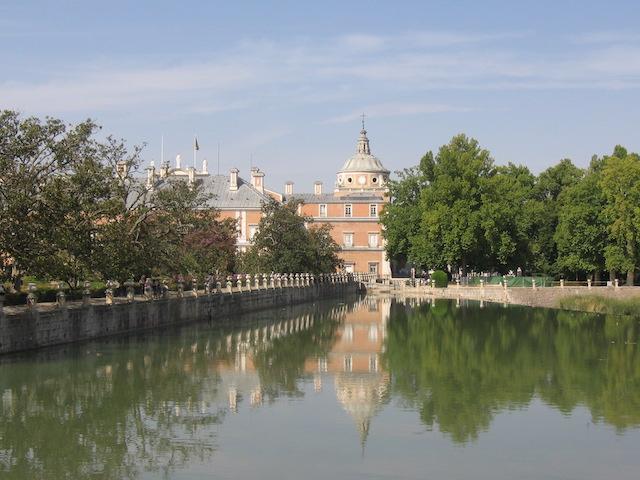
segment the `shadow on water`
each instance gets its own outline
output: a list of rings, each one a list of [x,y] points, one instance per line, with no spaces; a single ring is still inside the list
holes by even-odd
[[[372,421],[383,409],[408,408],[416,412],[416,422],[439,431],[456,444],[473,443],[500,412],[527,409],[536,397],[568,416],[580,405],[589,409],[594,421],[613,425],[619,432],[640,426],[640,360],[638,320],[561,311],[469,303],[457,307],[455,302],[405,300],[371,297],[299,306],[244,316],[226,324],[205,324],[7,357],[0,362],[0,477],[9,479],[54,478],[137,478],[147,475],[169,478],[179,469],[188,469],[192,463],[213,463],[218,446],[226,441],[217,432],[230,414],[277,403],[281,397],[303,399],[309,383],[319,393],[327,383],[335,390],[333,405],[339,404],[352,418],[364,450]],[[337,417],[325,412],[323,422],[338,422]],[[252,431],[240,432],[251,439]]]
[[[486,304],[483,309],[474,301],[459,309],[453,301],[436,301],[435,305],[425,302],[414,308],[396,302],[392,309],[384,361],[393,378],[393,392],[418,411],[421,420],[428,428],[436,425],[454,441],[463,443],[478,438],[479,433],[488,429],[494,416],[504,410],[526,408],[535,397],[568,415],[578,406],[587,406],[594,422],[606,422],[620,431],[640,425],[640,355],[639,342],[640,324],[638,319],[516,306],[505,307],[495,304]]]

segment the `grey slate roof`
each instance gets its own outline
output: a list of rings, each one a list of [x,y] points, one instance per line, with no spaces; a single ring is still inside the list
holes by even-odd
[[[261,193],[248,182],[238,176],[238,189],[234,191],[229,190],[230,180],[228,175],[209,175],[207,176],[197,176],[196,183],[202,186],[202,192],[212,197],[207,201],[207,206],[219,209],[227,210],[252,209],[250,208],[261,209],[263,203],[268,203],[271,199],[268,195]],[[166,182],[187,181],[186,176],[171,176],[171,175],[157,182],[156,188],[162,188],[162,184]]]

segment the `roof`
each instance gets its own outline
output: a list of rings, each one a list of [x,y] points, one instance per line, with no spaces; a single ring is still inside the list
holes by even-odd
[[[234,191],[230,191],[230,178],[226,175],[198,175],[196,178],[196,183],[202,185],[202,193],[212,197],[206,202],[206,206],[218,209],[228,210],[235,209],[246,209],[250,208],[261,209],[263,204],[271,201],[271,197],[259,191],[248,182],[240,177],[238,177],[238,189]],[[161,180],[157,186],[161,189],[164,182],[183,181],[187,181],[187,177],[183,176],[173,176],[171,175]]]
[[[354,172],[369,172],[384,173],[388,174],[389,172],[382,164],[378,158],[371,154],[369,143],[369,141],[366,135],[367,131],[362,128],[358,141],[356,153],[346,161],[339,173]]]

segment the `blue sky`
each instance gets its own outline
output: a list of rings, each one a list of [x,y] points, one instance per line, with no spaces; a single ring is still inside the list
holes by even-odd
[[[637,111],[640,98],[640,2],[535,1],[361,2],[352,1],[222,2],[103,1],[11,2],[0,0],[0,108],[13,108],[27,114],[56,116],[73,123],[91,116],[109,132],[134,144],[146,142],[145,159],[159,161],[161,135],[165,138],[165,156],[172,159],[179,153],[190,162],[193,133],[199,135],[199,160],[206,157],[215,171],[217,143],[221,143],[221,171],[237,166],[245,176],[251,162],[266,172],[266,185],[280,191],[285,180],[294,180],[296,191],[311,191],[313,180],[321,179],[331,188],[335,172],[354,150],[359,128],[359,114],[365,111],[372,150],[391,171],[416,164],[426,150],[435,150],[459,131],[474,137],[491,151],[497,163],[517,162],[538,172],[567,156],[579,165],[587,165],[591,155],[609,153],[617,142],[635,151],[640,150]]]

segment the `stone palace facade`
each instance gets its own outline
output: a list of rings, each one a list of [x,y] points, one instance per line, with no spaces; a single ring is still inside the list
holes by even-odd
[[[200,184],[205,191],[211,195],[210,206],[219,210],[222,218],[235,218],[238,224],[238,250],[244,250],[251,245],[252,238],[257,231],[263,204],[273,199],[279,202],[294,200],[301,201],[300,213],[313,219],[313,223],[329,223],[332,227],[332,236],[341,248],[341,255],[345,272],[363,272],[390,276],[391,271],[384,247],[379,216],[388,200],[387,184],[390,173],[371,152],[367,133],[363,126],[358,140],[355,154],[348,159],[337,173],[334,192],[324,193],[322,182],[314,182],[312,193],[295,193],[293,182],[286,182],[283,194],[265,187],[265,174],[257,168],[252,168],[249,181],[242,178],[237,168],[232,168],[227,175],[209,174],[206,159],[200,171],[192,167],[183,167],[180,155],[176,159],[175,169],[167,163],[162,164],[158,173],[153,165],[147,168],[147,182],[150,187],[166,181],[183,180]]]

